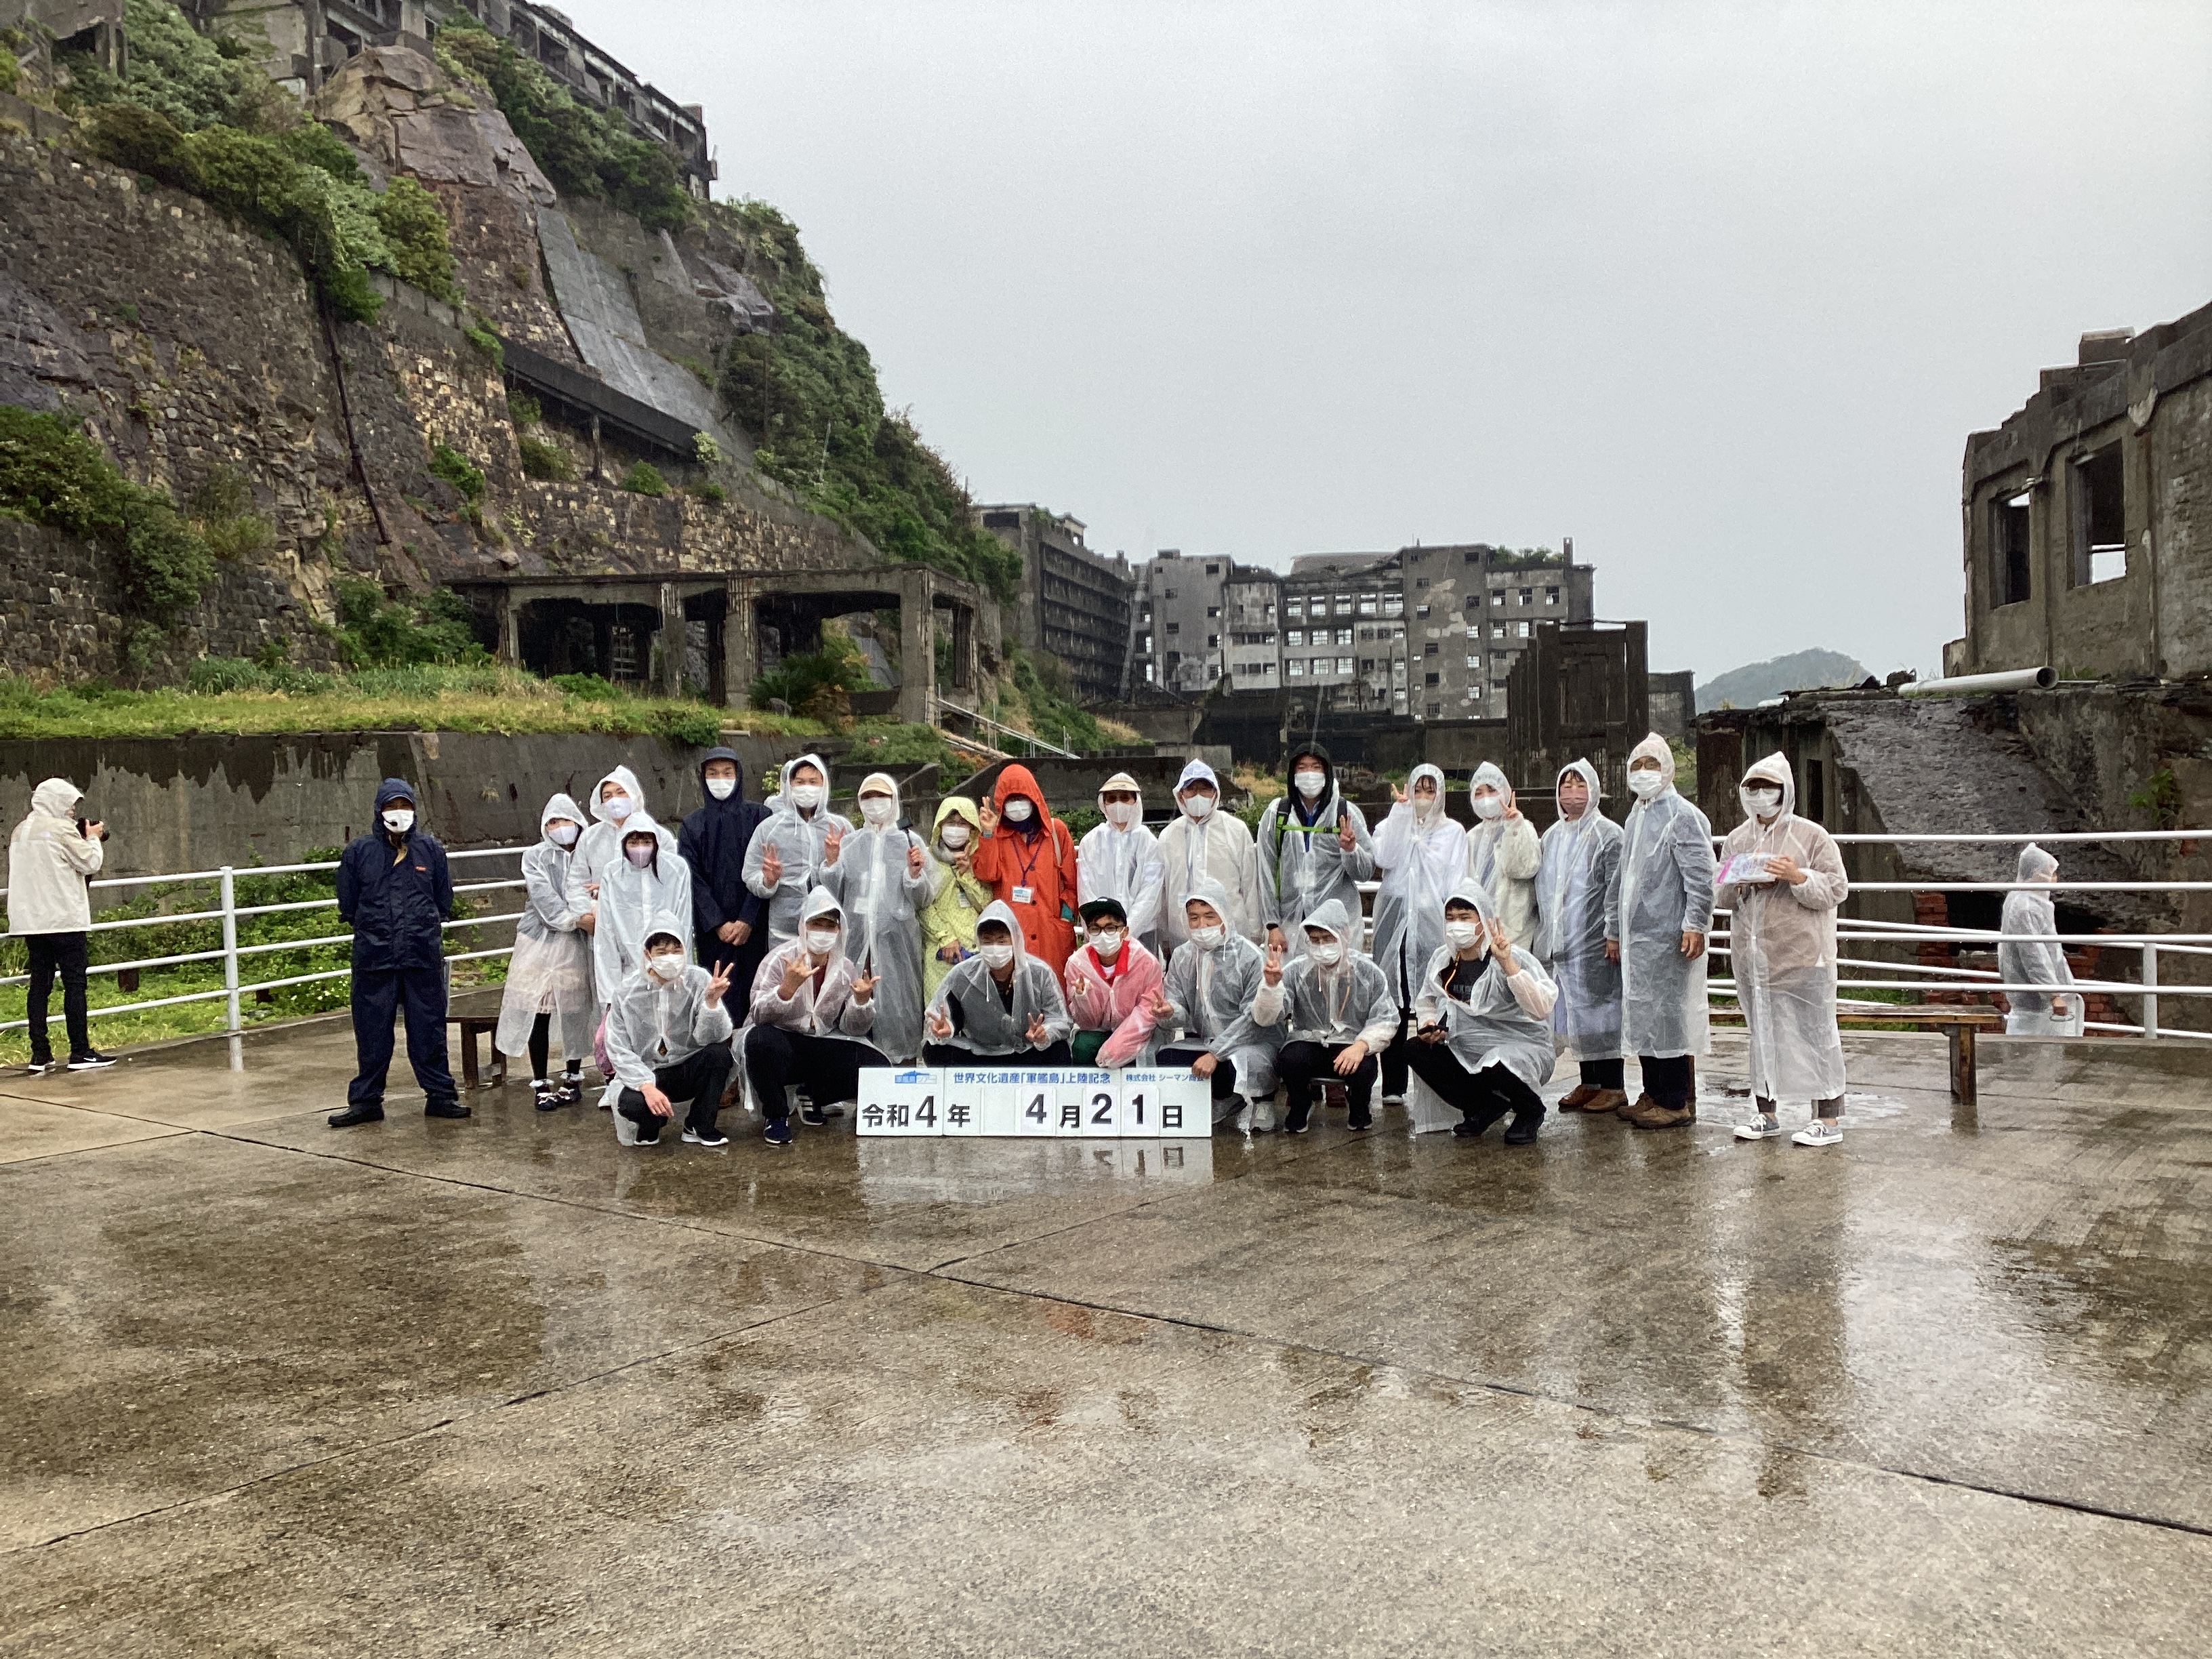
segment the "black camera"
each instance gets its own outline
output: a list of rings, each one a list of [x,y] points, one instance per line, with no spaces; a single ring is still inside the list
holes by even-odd
[[[76,824],[81,837],[88,837],[92,821],[83,817],[80,817],[76,819]],[[110,838],[110,833],[103,823],[98,839],[104,843]]]

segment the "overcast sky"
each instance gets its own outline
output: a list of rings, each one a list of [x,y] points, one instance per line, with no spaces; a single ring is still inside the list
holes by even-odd
[[[704,103],[726,193],[770,200],[798,222],[842,323],[872,349],[884,387],[985,500],[1036,501],[1087,521],[1092,547],[1140,559],[1163,545],[1280,565],[1294,554],[1456,541],[1559,545],[1595,565],[1600,615],[1650,619],[1652,667],[1713,672],[1810,645],[1929,672],[1961,625],[1958,477],[1966,434],[2001,422],[2088,329],[2161,322],[2212,300],[2212,6],[2178,3],[1567,4],[915,3],[911,0],[564,0],[580,28],[682,101]]]

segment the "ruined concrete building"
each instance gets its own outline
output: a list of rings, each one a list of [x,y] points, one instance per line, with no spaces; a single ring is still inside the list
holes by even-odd
[[[1022,570],[1019,591],[1013,609],[1023,647],[1059,659],[1082,701],[1106,702],[1125,695],[1137,599],[1137,585],[1126,556],[1118,553],[1110,558],[1087,549],[1083,522],[1032,504],[1004,503],[977,507],[976,522],[1021,555]]]
[[[2075,365],[2042,370],[2038,392],[1995,430],[1973,433],[1966,441],[1962,482],[1966,633],[1944,647],[1947,675],[2051,665],[2065,679],[2179,678],[2212,672],[2212,305],[2138,335],[2125,329],[2082,335]]]

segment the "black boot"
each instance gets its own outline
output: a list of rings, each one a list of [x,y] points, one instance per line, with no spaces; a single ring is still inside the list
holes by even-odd
[[[349,1107],[342,1111],[330,1115],[326,1121],[331,1128],[342,1128],[370,1122],[381,1121],[386,1115],[380,1103]]]
[[[1505,1145],[1523,1146],[1532,1144],[1537,1139],[1540,1126],[1546,1114],[1546,1109],[1540,1101],[1534,1107],[1516,1111],[1504,1136]]]
[[[472,1115],[472,1109],[455,1099],[427,1102],[424,1114],[426,1117],[450,1119],[465,1119]]]

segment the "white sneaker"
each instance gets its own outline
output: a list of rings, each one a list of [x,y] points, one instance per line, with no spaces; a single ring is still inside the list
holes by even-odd
[[[1796,1133],[1791,1138],[1793,1144],[1808,1146],[1822,1146],[1839,1144],[1844,1137],[1836,1120],[1816,1118],[1805,1128]]]
[[[687,1127],[681,1133],[682,1143],[708,1147],[721,1147],[728,1145],[727,1138],[720,1132],[719,1128],[702,1133]]]
[[[1778,1137],[1784,1133],[1778,1118],[1772,1115],[1757,1115],[1747,1122],[1737,1125],[1734,1132],[1736,1138],[1750,1140]]]

